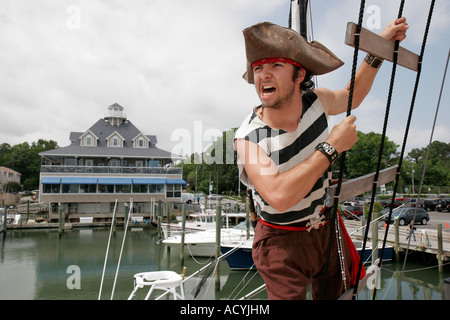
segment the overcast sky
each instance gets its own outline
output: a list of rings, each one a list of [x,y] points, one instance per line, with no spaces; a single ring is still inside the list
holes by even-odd
[[[184,154],[204,149],[218,133],[239,125],[252,108],[260,103],[253,88],[241,78],[246,66],[242,29],[262,21],[269,21],[284,26],[288,24],[289,0],[113,0],[59,1],[43,0],[1,0],[0,8],[0,143],[16,144],[44,139],[57,141],[60,146],[68,146],[70,131],[84,132],[107,112],[107,107],[115,103],[122,105],[129,120],[146,134],[157,135],[159,148]],[[431,25],[407,148],[425,147],[429,140],[450,41],[450,1],[437,0]],[[353,49],[343,44],[347,21],[358,22],[359,0],[312,0],[312,7],[314,39],[326,45],[344,61],[345,65],[333,73],[319,77],[318,84],[332,89],[344,88],[350,77]],[[385,61],[368,97],[356,112],[358,131],[381,133],[385,110],[392,64]],[[387,134],[397,145],[402,143],[416,72],[398,67]],[[419,55],[430,0],[408,0],[405,5],[404,13],[410,26],[407,38],[401,45]],[[399,0],[367,0],[364,26],[377,33],[397,16]],[[433,140],[450,142],[450,92],[447,78]],[[343,118],[338,116],[329,119],[331,127]],[[360,63],[365,54],[359,56]]]

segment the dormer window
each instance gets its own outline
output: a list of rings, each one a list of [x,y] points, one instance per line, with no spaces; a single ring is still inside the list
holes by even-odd
[[[82,135],[81,134],[80,140],[80,144],[81,146],[90,147],[96,147],[97,145],[97,141],[98,139],[96,135],[94,134],[89,130]]]
[[[124,139],[118,132],[114,132],[109,136],[107,138],[107,143],[108,147],[120,148],[123,147]]]
[[[136,148],[148,148],[149,143],[149,139],[143,134],[141,133],[135,137],[132,141],[133,141],[133,147]]]

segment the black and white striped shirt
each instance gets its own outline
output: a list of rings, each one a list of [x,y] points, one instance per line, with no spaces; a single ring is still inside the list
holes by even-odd
[[[308,158],[315,150],[317,144],[326,140],[329,134],[327,118],[322,105],[314,92],[303,93],[302,101],[303,105],[303,112],[296,131],[290,132],[272,129],[259,118],[256,113],[258,107],[249,114],[236,132],[235,139],[245,139],[258,145],[275,163],[280,173],[287,171]],[[245,171],[243,161],[238,160],[238,164],[241,181],[253,190],[253,196],[259,207],[259,214],[263,220],[273,224],[284,225],[292,225],[309,219],[319,214],[325,204],[325,190],[329,185],[329,173],[325,172],[304,199],[284,212],[280,212],[273,208],[258,194],[247,175]]]

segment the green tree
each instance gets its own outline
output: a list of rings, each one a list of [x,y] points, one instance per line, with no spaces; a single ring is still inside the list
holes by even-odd
[[[433,141],[430,146],[424,179],[424,185],[444,186],[448,186],[450,178],[450,143],[446,143],[438,141]],[[417,184],[421,182],[422,175],[425,165],[425,160],[427,157],[428,147],[416,148],[411,150],[408,154],[407,159],[412,163],[408,169],[409,172],[415,171],[414,182]]]
[[[183,166],[183,172],[184,178],[190,186],[190,190],[195,190],[195,183],[197,183],[197,190],[202,192],[208,195],[210,184],[213,188],[212,193],[222,194],[223,193],[236,193],[240,182],[238,178],[237,157],[233,145],[234,134],[236,129],[231,129],[223,132],[221,136],[213,143],[201,154],[195,153],[185,160]]]
[[[3,166],[8,167],[22,174],[21,182],[25,189],[33,189],[38,188],[39,184],[40,162],[40,158],[39,153],[46,150],[54,149],[58,147],[57,142],[52,140],[48,141],[40,139],[36,142],[33,142],[31,145],[27,142],[15,145],[12,147],[6,143],[0,144],[0,165]]]
[[[346,161],[346,168],[347,178],[355,178],[376,171],[382,134],[371,132],[366,134],[358,131],[358,142],[347,152]],[[396,164],[396,152],[398,145],[391,141],[386,136],[385,138],[380,170]]]

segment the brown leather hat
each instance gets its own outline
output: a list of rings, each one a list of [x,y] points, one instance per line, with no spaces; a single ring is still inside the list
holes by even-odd
[[[252,63],[263,58],[285,58],[293,60],[299,63],[313,75],[321,75],[332,71],[345,64],[330,51],[330,50],[320,43],[316,41],[309,42],[293,29],[282,27],[272,23],[266,22],[262,22],[243,30],[246,51],[247,63],[247,71],[244,75],[244,79],[249,83],[254,84]]]

